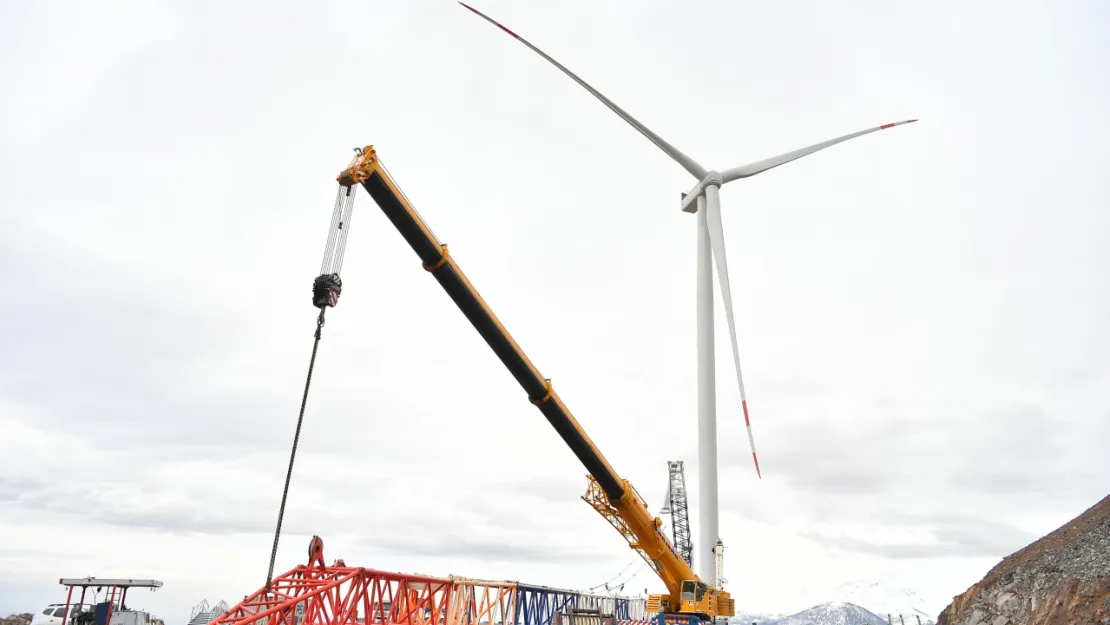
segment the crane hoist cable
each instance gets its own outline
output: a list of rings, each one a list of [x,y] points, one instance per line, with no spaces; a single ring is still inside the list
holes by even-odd
[[[320,272],[313,284],[312,304],[319,309],[311,355],[294,436],[280,505],[265,588],[269,592],[272,581],[284,513],[286,505],[296,453],[300,436],[314,367],[325,319],[326,308],[336,306],[342,290],[342,282],[340,277],[355,195],[355,187],[351,185],[340,185],[337,193]],[[362,150],[356,150],[360,156]]]
[[[603,588],[608,588],[609,584],[620,578],[623,575],[633,566],[642,559],[638,557],[627,563],[618,573],[604,582],[587,588],[586,592],[588,593]]]

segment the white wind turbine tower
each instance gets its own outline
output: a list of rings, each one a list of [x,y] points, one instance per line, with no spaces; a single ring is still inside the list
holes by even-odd
[[[755,175],[851,139],[874,132],[917,121],[910,120],[886,124],[860,131],[772,157],[721,171],[708,170],[656,134],[554,59],[500,23],[460,1],[461,5],[502,30],[538,54],[588,91],[667,154],[698,181],[681,199],[680,210],[696,213],[697,251],[698,436],[699,533],[694,561],[698,575],[712,585],[718,586],[715,546],[719,541],[718,516],[717,445],[712,267],[715,263],[728,326],[742,409],[757,476],[761,477],[752,434],[740,364],[720,212],[719,189],[723,184]]]

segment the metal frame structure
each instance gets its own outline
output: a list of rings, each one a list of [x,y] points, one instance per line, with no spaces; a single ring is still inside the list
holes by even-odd
[[[693,547],[691,530],[689,523],[688,502],[685,482],[683,461],[667,461],[668,473],[667,504],[664,512],[671,515],[672,534],[675,547],[686,562],[692,564]]]
[[[518,608],[517,612],[518,620],[514,625],[552,625],[552,620],[555,614],[583,606],[578,605],[579,593],[573,591],[534,585],[518,584]]]
[[[269,591],[263,587],[211,622],[220,625],[278,625],[374,623],[412,625],[441,624],[451,596],[452,580],[345,566],[340,561],[332,566],[299,566],[273,579]]]
[[[507,27],[460,1],[463,6],[514,38],[553,65],[595,97],[664,152],[697,180],[696,184],[681,196],[680,210],[696,213],[696,253],[698,409],[699,536],[696,562],[698,575],[716,588],[721,584],[715,578],[714,546],[719,539],[718,508],[718,478],[713,295],[713,265],[715,264],[729,331],[741,405],[757,476],[761,476],[752,433],[741,370],[720,211],[719,188],[729,182],[753,176],[848,140],[870,133],[917,121],[913,120],[884,124],[768,158],[720,171],[707,169],[655,133],[557,61]]]
[[[76,586],[82,588],[78,605],[84,605],[86,592],[89,587],[101,588],[106,587],[110,588],[110,595],[108,599],[108,611],[105,622],[110,624],[112,613],[115,609],[116,589],[123,589],[118,602],[122,609],[126,604],[127,589],[134,587],[156,589],[162,587],[163,583],[157,580],[144,579],[100,578],[88,577],[84,578],[61,578],[58,583],[67,587],[67,598],[62,620],[62,625],[68,624],[73,590]]]
[[[504,581],[493,581],[451,576],[453,586],[452,595],[447,614],[447,622],[456,625],[468,625],[484,623],[491,625],[515,625],[518,612],[518,588],[516,583]]]
[[[456,576],[444,578],[398,573],[348,566],[340,559],[330,566],[324,564],[321,546],[307,565],[298,566],[272,579],[269,590],[261,588],[212,621],[212,625],[552,625],[555,615],[579,608],[591,608],[613,616],[617,625],[638,625],[647,622],[646,599],[587,594],[575,591],[508,581],[495,581]]]

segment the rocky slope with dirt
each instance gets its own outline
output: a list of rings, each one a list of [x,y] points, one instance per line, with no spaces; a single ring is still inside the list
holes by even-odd
[[[1005,558],[980,581],[954,600],[938,617],[937,625],[1110,625],[1110,495],[1068,523],[1026,547]]]

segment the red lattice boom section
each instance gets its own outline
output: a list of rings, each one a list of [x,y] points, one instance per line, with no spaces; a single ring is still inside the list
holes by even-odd
[[[451,580],[350,567],[337,562],[335,566],[299,566],[275,578],[268,592],[264,589],[257,591],[213,621],[211,625],[340,625],[357,624],[438,625],[443,623],[451,593]]]
[[[458,577],[448,579],[346,566],[342,559],[329,566],[324,564],[322,539],[315,535],[309,545],[309,564],[297,567],[273,579],[269,588],[260,589],[212,621],[211,625],[516,625],[522,621],[518,609],[522,603],[522,592],[550,591],[562,597],[563,608],[574,607],[580,598],[583,606],[600,607],[598,600],[614,602],[618,598],[581,595],[572,591],[519,585],[515,582],[482,580]],[[554,610],[532,609],[526,623],[551,624]],[[649,620],[616,620],[617,625],[649,625]],[[644,618],[642,602],[639,610],[625,609],[633,619]],[[572,595],[576,600],[566,603]]]

